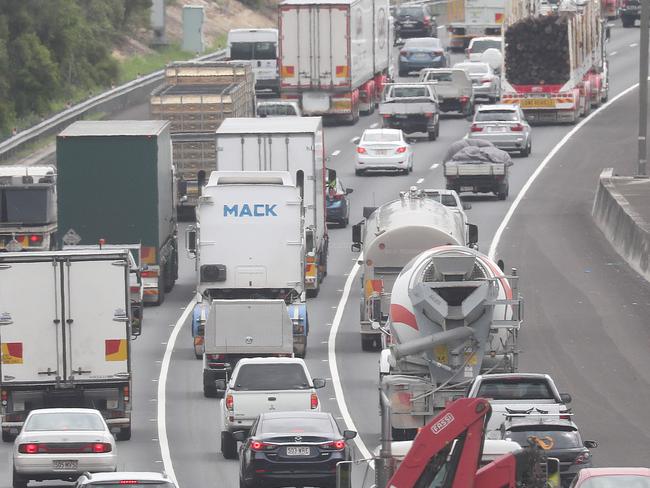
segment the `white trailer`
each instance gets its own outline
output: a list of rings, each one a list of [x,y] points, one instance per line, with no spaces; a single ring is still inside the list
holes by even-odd
[[[309,296],[317,296],[320,284],[327,272],[328,239],[325,209],[325,193],[326,177],[322,121],[320,117],[278,117],[261,119],[243,118],[227,118],[216,132],[217,150],[216,167],[217,171],[288,171],[299,190],[305,209],[305,287]]]
[[[284,0],[279,7],[281,93],[284,98],[300,100],[304,115],[340,116],[350,123],[358,120],[360,111],[371,112],[374,108],[375,101],[379,100],[390,64],[392,43],[388,0]]]
[[[279,77],[277,52],[278,48],[278,30],[273,28],[244,28],[240,29],[232,29],[228,32],[226,54],[227,59],[235,61],[250,61],[255,78],[255,87],[257,95],[268,93],[279,95],[280,81]]]
[[[449,47],[453,49],[460,49],[467,48],[471,39],[475,37],[492,36],[500,36],[505,15],[506,0],[450,0],[447,5],[447,11],[449,38]]]
[[[365,208],[366,221],[353,227],[353,250],[363,250],[362,271],[362,294],[360,306],[360,327],[362,350],[381,349],[381,330],[374,327],[372,323],[385,324],[388,319],[391,289],[398,275],[409,261],[422,252],[433,247],[444,245],[464,245],[476,244],[477,238],[476,226],[467,223],[467,218],[462,208],[449,207],[442,204],[440,194],[432,190],[424,191],[413,188],[408,192],[401,192],[399,199],[387,203],[375,209]]]
[[[9,441],[17,435],[29,411],[39,408],[56,407],[86,407],[100,409],[112,431],[117,431],[117,439],[129,439],[131,434],[131,373],[130,344],[131,336],[129,286],[130,263],[127,250],[67,250],[63,251],[0,254],[0,332],[1,351],[0,366],[0,388],[2,392],[1,421],[3,441]],[[26,290],[37,290],[28,294]]]
[[[0,250],[16,251],[23,250],[48,250],[54,246],[54,238],[58,229],[56,187],[56,169],[52,166],[2,166],[0,170]]]

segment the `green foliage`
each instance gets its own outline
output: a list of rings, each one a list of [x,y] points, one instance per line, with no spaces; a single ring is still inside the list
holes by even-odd
[[[47,114],[59,105],[61,100],[67,100],[80,93],[91,93],[118,81],[119,71],[118,63],[112,58],[110,48],[118,38],[146,24],[152,0],[1,0],[0,5],[0,101],[0,133],[7,134],[17,118],[26,119]]]
[[[121,62],[119,68],[119,83],[124,83],[135,79],[140,75],[148,74],[161,69],[170,62],[190,59],[196,55],[182,50],[179,44],[174,45],[163,47],[159,49],[153,54],[145,56],[136,56],[130,57]]]

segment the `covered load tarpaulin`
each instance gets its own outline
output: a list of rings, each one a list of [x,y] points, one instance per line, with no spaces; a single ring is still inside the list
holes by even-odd
[[[481,140],[463,139],[452,144],[445,155],[444,162],[453,161],[467,163],[502,163],[510,167],[513,163],[510,156],[507,152],[497,148],[490,142]]]

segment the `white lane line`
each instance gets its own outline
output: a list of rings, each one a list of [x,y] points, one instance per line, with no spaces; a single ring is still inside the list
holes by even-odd
[[[335,157],[338,156],[341,152],[341,151],[337,149],[338,150],[333,151],[331,155],[331,156]]]
[[[170,453],[166,427],[166,384],[171,358],[177,337],[184,323],[192,311],[196,301],[195,297],[188,304],[173,328],[168,341],[163,358],[160,371],[157,394],[158,399],[157,410],[157,429],[164,470],[176,486],[180,486],[176,478]]]
[[[439,163],[433,163],[435,164],[431,165],[430,169],[432,170],[437,168],[439,167]]]
[[[602,105],[579,123],[561,139],[559,143],[555,145],[536,169],[526,182],[511,205],[496,232],[490,246],[488,255],[491,259],[495,259],[496,249],[504,232],[508,225],[515,211],[531,186],[548,163],[567,142],[574,135],[587,123],[594,117],[631,91],[638,87],[638,83],[629,87]]]
[[[354,143],[356,138],[356,136],[354,137],[351,139],[350,138],[350,143]]]
[[[613,56],[617,54],[617,51],[612,51],[614,52],[609,53],[609,56]]]
[[[437,29],[441,29],[445,28],[445,25],[441,25],[437,27]]]
[[[416,185],[417,183],[418,185],[421,184],[424,180],[424,178],[420,178],[416,181]]]
[[[370,125],[371,130],[372,129],[376,128],[379,124],[376,122]]]
[[[628,46],[632,48],[638,46],[638,43],[632,43]]]
[[[357,429],[349,412],[345,398],[339,373],[336,355],[336,338],[341,322],[344,310],[356,275],[360,267],[358,263],[355,263],[344,285],[344,290],[339,302],[330,331],[328,339],[328,350],[329,366],[337,404],[343,420],[347,429],[357,431]],[[362,458],[367,459],[371,457],[371,453],[358,435],[353,440],[357,448],[361,454]]]

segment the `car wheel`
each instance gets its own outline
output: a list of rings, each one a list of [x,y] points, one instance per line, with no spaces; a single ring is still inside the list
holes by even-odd
[[[398,72],[398,74],[400,77],[404,77],[407,76],[408,72],[400,69]]]
[[[360,169],[355,169],[355,175],[358,176],[362,176],[365,172],[364,170]]]
[[[28,484],[28,480],[22,477],[16,472],[15,467],[13,470],[12,480],[12,484],[13,488],[26,488]]]
[[[499,188],[496,193],[497,193],[497,198],[500,200],[506,200],[508,196],[509,192],[509,186],[506,182],[506,184],[500,185]]]
[[[131,426],[121,428],[114,438],[119,441],[127,441],[131,439]]]
[[[374,349],[374,339],[371,337],[369,338],[363,335],[361,337],[361,342],[362,350],[365,351],[373,351]]]
[[[345,228],[348,226],[349,222],[349,218],[346,218],[341,221],[341,225],[344,229]]]
[[[230,432],[226,431],[221,431],[221,451],[225,459],[237,459],[237,443]]]

